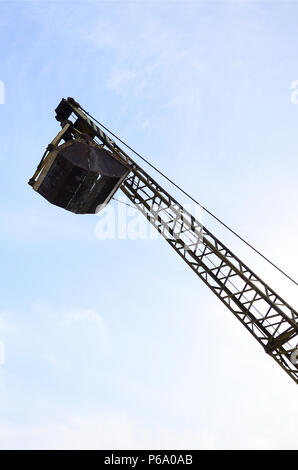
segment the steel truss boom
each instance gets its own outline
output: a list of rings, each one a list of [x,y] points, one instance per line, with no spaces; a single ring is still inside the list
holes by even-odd
[[[131,171],[122,185],[121,189],[131,202],[135,205],[188,265],[227,307],[264,348],[265,352],[273,358],[296,383],[298,383],[298,363],[293,358],[298,343],[298,313],[232,252],[186,210],[143,169],[98,127],[96,123],[76,104],[70,103],[75,118],[88,129],[91,135],[98,139],[112,151],[115,156],[130,167]]]

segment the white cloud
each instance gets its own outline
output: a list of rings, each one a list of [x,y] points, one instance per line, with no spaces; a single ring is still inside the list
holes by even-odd
[[[125,88],[130,85],[131,81],[135,81],[135,72],[128,68],[116,66],[112,71],[107,83],[107,86],[112,89],[120,93],[121,92],[127,89]]]
[[[106,335],[107,331],[106,329],[106,325],[103,319],[98,313],[96,310],[92,309],[86,309],[84,310],[72,311],[66,312],[66,316],[67,318],[70,322],[81,323],[89,323],[92,325],[96,326],[101,334]]]
[[[41,423],[24,425],[16,424],[6,421],[0,421],[0,449],[112,449],[204,449],[292,449],[297,448],[294,437],[296,431],[292,429],[293,436],[291,440],[284,439],[283,441],[274,436],[274,430],[270,436],[265,436],[258,428],[248,430],[241,428],[237,428],[223,434],[221,428],[207,429],[200,430],[200,426],[186,427],[182,425],[177,429],[157,421],[153,423],[149,421],[144,422],[137,418],[124,412],[106,412],[66,416],[63,420],[48,419]]]
[[[46,371],[58,381],[61,373],[73,379],[79,370],[86,375],[91,377],[94,364],[100,364],[103,356],[108,354],[111,346],[108,328],[104,319],[95,309],[60,309],[54,310],[49,308],[40,302],[36,302],[34,306],[22,312],[2,312],[0,316],[1,336],[6,352],[6,360],[2,373],[10,375],[15,382],[21,381],[25,387],[32,386],[31,377],[28,377],[28,382],[21,372],[23,362],[36,378]],[[41,393],[48,393],[42,386]],[[18,372],[14,372],[16,366]]]
[[[6,422],[0,423],[0,449],[7,449],[124,449],[170,449],[206,447],[212,446],[213,438],[207,433],[202,434],[186,431],[181,433],[158,424],[154,426],[147,426],[130,417],[124,413],[105,413],[100,414],[70,417],[62,421],[48,421],[38,425],[21,426]]]
[[[157,19],[152,11],[148,10],[148,14],[143,16],[142,24],[140,26],[138,19],[140,12],[138,8],[128,8],[128,14],[123,16],[114,15],[109,20],[100,18],[93,21],[92,26],[80,27],[79,32],[81,40],[91,45],[96,49],[108,51],[113,60],[113,65],[109,72],[107,86],[125,97],[129,96],[129,101],[135,104],[138,97],[142,99],[143,103],[150,97],[151,102],[158,104],[159,109],[175,108],[176,111],[184,110],[185,100],[187,105],[193,104],[193,111],[197,109],[198,102],[192,99],[198,95],[202,79],[206,78],[207,65],[201,60],[196,41],[187,41],[183,34],[177,36],[177,31],[170,26],[166,27],[162,18]],[[117,20],[118,28],[112,27]],[[129,27],[127,24],[127,15],[129,15]],[[184,120],[188,113],[184,111]],[[130,27],[134,30],[131,35]]]
[[[94,229],[95,221],[92,222],[92,228],[90,231],[90,218],[85,219],[74,214],[68,213],[62,209],[53,206],[51,207],[48,202],[44,200],[44,202],[36,202],[34,207],[29,208],[22,206],[16,207],[10,206],[9,208],[4,206],[0,207],[1,227],[1,231],[0,238],[8,241],[16,240],[22,242],[30,243],[49,240],[60,240],[64,239],[75,240],[83,240],[87,241],[94,238]],[[35,197],[41,198],[40,195],[34,194]]]
[[[202,299],[198,309],[194,309],[193,286],[184,287],[184,297],[171,312],[172,319],[163,335],[164,325],[160,324],[161,336],[155,331],[146,331],[146,324],[133,325],[123,318],[120,325],[107,326],[105,317],[96,309],[62,309],[55,311],[41,305],[16,317],[13,313],[0,315],[1,331],[5,335],[7,350],[6,364],[0,369],[2,405],[0,425],[0,448],[79,448],[134,449],[143,448],[207,448],[295,448],[297,402],[293,384],[270,358],[266,356],[239,322],[214,299],[206,302]],[[285,396],[287,401],[287,407],[280,406]],[[19,415],[16,421],[9,417]],[[84,412],[87,402],[89,411]]]

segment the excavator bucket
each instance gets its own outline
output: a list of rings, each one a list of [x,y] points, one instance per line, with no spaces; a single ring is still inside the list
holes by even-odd
[[[46,156],[41,162],[34,176],[28,183],[40,194],[51,203],[72,212],[80,214],[90,214],[98,212],[108,203],[129,173],[129,168],[117,159],[112,153],[93,141],[88,141],[78,138],[79,139],[70,140],[63,144],[56,147],[52,146]]]

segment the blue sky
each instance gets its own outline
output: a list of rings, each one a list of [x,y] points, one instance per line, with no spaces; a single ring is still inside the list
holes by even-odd
[[[298,279],[297,256],[297,145],[298,107],[291,102],[291,83],[298,79],[297,54],[297,2],[204,1],[68,2],[0,2],[1,54],[0,79],[5,85],[5,104],[0,104],[1,136],[0,158],[2,173],[0,190],[1,244],[1,274],[0,339],[5,347],[5,363],[0,366],[0,448],[297,448],[296,429],[297,403],[295,385],[264,352],[244,328],[190,271],[163,240],[99,240],[96,236],[97,216],[77,216],[50,205],[27,185],[45,148],[59,130],[53,111],[62,97],[74,96],[83,106],[291,274]],[[203,222],[297,309],[297,290],[205,215]],[[153,172],[154,176],[184,204],[188,201]]]

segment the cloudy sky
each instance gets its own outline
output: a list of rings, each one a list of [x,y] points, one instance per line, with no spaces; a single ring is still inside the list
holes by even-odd
[[[197,449],[266,448],[297,448],[297,387],[224,306],[160,238],[103,240],[98,237],[100,216],[77,216],[47,203],[27,185],[44,150],[59,130],[53,111],[62,97],[71,96],[226,222],[297,279],[297,239],[298,101],[295,90],[298,73],[297,2],[275,1],[120,1],[18,1],[0,2],[1,59],[0,64],[1,175],[0,196],[1,244],[0,363],[0,449],[93,448],[193,448]],[[205,214],[203,222],[297,309],[297,288],[279,275]],[[152,174],[183,203],[189,202],[159,177]],[[133,223],[135,212],[127,213],[127,224]],[[120,206],[111,202],[116,215]]]

